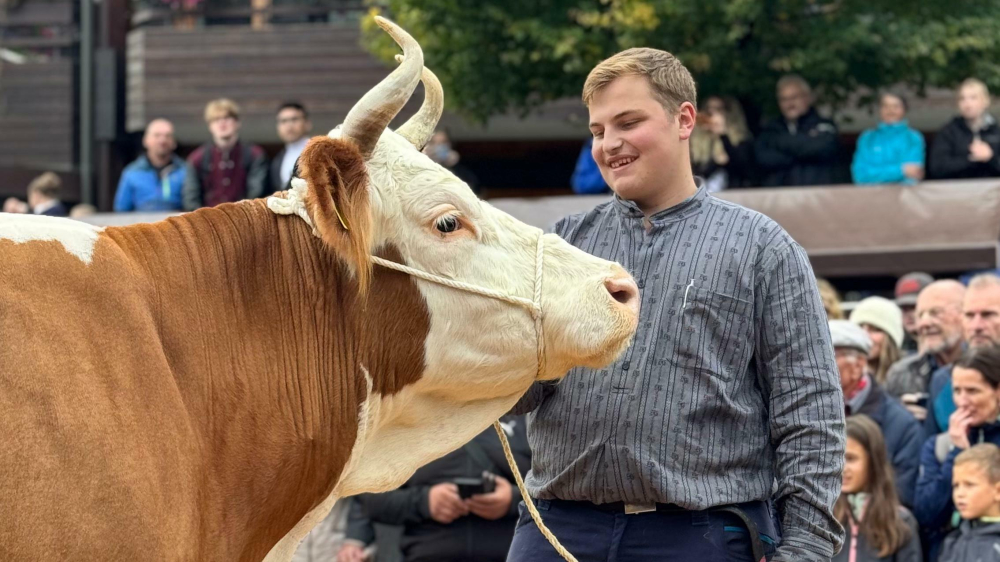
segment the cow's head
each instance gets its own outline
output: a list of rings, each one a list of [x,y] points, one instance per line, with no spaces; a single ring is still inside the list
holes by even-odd
[[[378,23],[402,46],[404,53],[400,66],[356,104],[339,128],[310,142],[299,161],[299,174],[305,180],[304,209],[320,237],[353,269],[362,286],[385,270],[371,264],[370,256],[392,248],[391,254],[414,269],[532,300],[536,278],[536,250],[541,230],[524,224],[478,199],[464,182],[419,151],[433,133],[442,108],[441,84],[423,66],[423,56],[417,41],[392,23],[378,17]],[[479,295],[414,279],[430,313],[430,329],[425,344],[423,381],[442,388],[458,386],[467,398],[481,387],[492,398],[523,391],[537,374],[536,332],[532,314],[520,307]],[[561,378],[572,366],[604,366],[624,351],[637,325],[638,294],[633,280],[619,265],[591,256],[551,234],[543,236],[542,301],[545,360],[541,379]],[[410,96],[423,75],[427,94],[421,110],[396,132],[385,129]]]

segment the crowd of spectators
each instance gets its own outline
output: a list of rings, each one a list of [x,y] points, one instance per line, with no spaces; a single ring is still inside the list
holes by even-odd
[[[958,115],[936,133],[928,155],[923,134],[910,126],[907,120],[908,101],[901,93],[885,92],[879,96],[879,124],[859,135],[849,166],[849,178],[843,174],[841,163],[845,159],[838,129],[834,122],[817,111],[811,86],[799,75],[786,75],[778,81],[775,94],[781,116],[763,124],[754,139],[739,101],[731,97],[709,96],[701,103],[697,126],[690,139],[692,168],[696,176],[701,177],[709,190],[715,192],[730,188],[829,185],[852,182],[858,185],[883,184],[913,185],[925,179],[948,179],[1000,177],[1000,127],[989,112],[990,96],[986,84],[973,77],[961,83],[957,90]],[[570,183],[575,193],[582,194],[602,193],[609,191],[592,159],[589,140],[581,151]]]

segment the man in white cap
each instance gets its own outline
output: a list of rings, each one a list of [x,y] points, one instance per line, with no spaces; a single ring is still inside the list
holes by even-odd
[[[829,324],[845,401],[845,412],[848,416],[859,414],[867,415],[879,425],[883,433],[889,458],[894,470],[897,490],[901,502],[908,507],[912,505],[918,473],[920,452],[923,444],[923,431],[918,421],[895,399],[887,395],[872,378],[868,364],[868,357],[872,343],[866,331],[853,322],[844,320],[830,320]]]

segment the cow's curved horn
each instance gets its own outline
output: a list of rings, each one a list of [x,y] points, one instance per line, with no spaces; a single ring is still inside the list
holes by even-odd
[[[404,61],[400,66],[363,96],[348,113],[341,130],[342,136],[352,139],[358,146],[361,153],[366,159],[370,157],[383,131],[400,110],[412,94],[419,80],[423,63],[423,52],[416,40],[396,24],[380,16],[375,16],[375,22],[391,36],[403,50]]]
[[[429,141],[435,130],[443,112],[443,89],[439,80],[433,72],[425,66],[422,70],[421,79],[424,85],[425,97],[420,109],[408,121],[398,128],[396,132],[412,143],[418,150],[422,150]],[[402,55],[396,55],[397,62],[403,62],[404,58]]]

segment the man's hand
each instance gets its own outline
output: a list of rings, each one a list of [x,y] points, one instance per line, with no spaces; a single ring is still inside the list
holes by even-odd
[[[969,160],[977,162],[986,162],[992,159],[994,154],[993,149],[984,141],[977,139],[972,142],[969,147],[970,155]]]
[[[921,397],[921,395],[917,393],[908,393],[900,396],[900,400],[906,409],[919,421],[924,421],[927,416],[927,410],[925,407],[918,405],[918,401]]]
[[[918,181],[922,180],[924,177],[924,167],[920,164],[911,163],[902,165],[902,170],[905,177]]]
[[[949,417],[948,434],[955,446],[960,449],[967,449],[971,446],[968,437],[968,432],[972,419],[971,413],[967,411],[958,410]]]
[[[500,476],[496,476],[496,484],[493,492],[486,494],[475,495],[464,501],[471,513],[488,520],[496,520],[502,518],[509,512],[512,501],[512,486],[507,480]]]
[[[360,545],[350,542],[345,542],[337,553],[336,562],[364,562],[364,550]]]
[[[443,524],[449,524],[455,520],[469,514],[469,509],[459,495],[457,485],[453,483],[441,483],[430,488],[429,493],[429,505],[431,517],[436,521]]]

